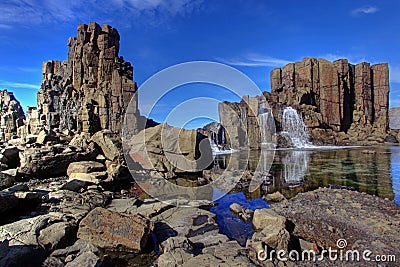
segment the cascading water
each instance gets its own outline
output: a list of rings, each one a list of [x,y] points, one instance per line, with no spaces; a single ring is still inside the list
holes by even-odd
[[[296,110],[291,107],[286,107],[283,112],[282,125],[282,133],[289,137],[292,143],[295,148],[305,148],[313,146],[309,139],[309,134],[306,126],[302,119],[299,115]]]
[[[262,140],[261,141],[261,146],[262,148],[273,149],[275,148],[275,142],[274,138],[275,130],[275,124],[274,119],[271,108],[265,108],[259,110],[258,121],[259,119],[259,124],[261,135]]]

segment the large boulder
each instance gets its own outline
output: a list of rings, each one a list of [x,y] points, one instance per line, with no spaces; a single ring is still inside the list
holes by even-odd
[[[115,250],[138,252],[142,251],[147,245],[148,240],[151,228],[149,221],[141,216],[137,215],[129,216],[124,216],[118,213],[102,208],[94,208],[80,223],[78,233],[78,238],[85,240],[100,248]]]
[[[20,162],[19,154],[20,150],[15,146],[8,146],[4,148],[3,148],[0,153],[2,155],[1,159],[1,163],[7,164],[8,168],[15,168],[19,166]]]
[[[139,164],[143,169],[152,170],[156,170],[161,173],[173,176],[177,173],[184,172],[191,172],[200,171],[209,166],[212,161],[212,152],[208,138],[194,130],[187,130],[173,127],[166,124],[161,124],[154,127],[148,128],[142,131],[131,139],[127,141],[127,148],[130,159],[134,162]]]
[[[19,170],[20,173],[26,175],[35,176],[39,178],[46,177],[54,177],[64,175],[66,175],[67,169],[70,163],[79,161],[95,159],[96,155],[96,151],[91,149],[84,150],[72,147],[57,145],[50,148],[29,148],[20,153],[21,163]]]
[[[72,173],[69,175],[69,179],[70,181],[75,180],[96,184],[99,184],[106,179],[107,179],[108,176],[106,172],[93,172],[89,173]]]
[[[92,136],[91,141],[92,141],[98,145],[101,149],[106,158],[112,161],[115,161],[122,157],[122,148],[121,139],[119,135],[112,132],[108,130],[103,130],[96,133]]]
[[[43,130],[41,131],[40,131],[36,139],[36,143],[43,145],[47,143],[48,142],[59,142],[60,140],[60,139],[56,134],[54,131],[50,130]]]
[[[289,246],[291,238],[290,234],[286,228],[286,218],[269,209],[263,209],[254,211],[253,220],[253,225],[256,231],[251,238],[247,241],[246,246],[250,252],[249,255],[255,260],[257,260],[257,255],[258,251],[265,249],[265,245],[277,251],[282,250],[288,251]]]
[[[51,213],[17,221],[13,223],[7,224],[0,227],[0,243],[4,243],[4,247],[1,250],[3,255],[0,259],[0,266],[40,266],[46,256],[46,254],[51,252],[51,248],[47,246],[45,248],[40,245],[38,238],[39,233],[48,227],[56,223],[63,222],[67,222],[67,218],[63,214],[52,212]],[[47,237],[48,241],[56,246],[57,240],[63,239],[58,235],[53,240],[54,235]],[[45,249],[50,249],[49,252]]]
[[[72,172],[73,173],[84,173],[99,172],[104,171],[106,170],[106,166],[105,168],[104,164],[94,161],[82,161],[78,162],[73,162],[69,164],[67,171],[67,175],[70,176]]]
[[[67,222],[59,222],[51,225],[41,230],[40,230],[38,238],[38,243],[47,249],[47,250],[52,251],[60,247],[64,247],[69,244],[73,241],[75,237],[76,229],[75,225],[73,225]]]

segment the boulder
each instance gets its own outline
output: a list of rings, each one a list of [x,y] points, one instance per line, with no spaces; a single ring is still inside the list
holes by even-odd
[[[48,201],[55,203],[59,203],[58,205],[54,205],[49,211],[58,211],[62,212],[77,221],[79,221],[86,216],[89,211],[96,207],[104,207],[109,197],[103,193],[96,190],[89,190],[82,193],[77,193],[72,191],[66,190],[60,190],[48,193]]]
[[[98,256],[92,252],[88,251],[90,252],[85,252],[81,254],[72,261],[67,263],[65,266],[66,267],[78,267],[82,266],[89,267],[97,267],[101,265],[101,261],[99,257],[100,256]]]
[[[98,247],[106,249],[125,251],[140,252],[146,247],[151,228],[149,221],[138,215],[126,216],[101,208],[96,208],[90,212],[79,224],[78,237],[91,243]]]
[[[65,248],[54,250],[50,255],[50,257],[44,262],[48,262],[50,258],[57,259],[64,263],[65,262],[67,262],[67,257],[71,257],[75,258],[85,253],[90,252],[97,255],[99,254],[99,249],[97,248],[91,244],[81,239],[78,239],[74,244]],[[48,265],[49,267],[53,265]]]
[[[260,210],[255,210],[253,218],[253,226],[256,231],[251,238],[247,240],[246,247],[251,251],[250,256],[256,259],[258,250],[263,249],[263,244],[264,244],[273,249],[278,250],[283,250],[288,251],[290,241],[291,237],[290,234],[286,228],[286,218],[278,214],[274,211],[270,209],[258,209]]]
[[[118,182],[131,180],[133,178],[132,177],[127,166],[121,164],[115,163],[110,163],[112,164],[108,164],[107,168],[108,178],[109,181]]]
[[[37,135],[36,143],[43,145],[47,143],[48,142],[59,142],[60,140],[59,138],[54,131],[43,130],[39,132],[38,137]]]
[[[20,162],[19,154],[20,150],[15,146],[8,146],[4,148],[0,152],[4,158],[2,159],[2,163],[6,163],[9,168],[15,168],[19,166]]]
[[[89,183],[98,184],[99,184],[106,179],[107,179],[108,176],[106,172],[93,172],[89,173],[71,173],[69,176],[69,181],[76,180]]]
[[[62,190],[67,190],[75,192],[79,192],[81,189],[86,187],[87,183],[87,182],[74,179],[74,180],[67,181],[67,182],[63,184],[60,188]]]
[[[202,236],[203,239],[208,235],[214,236],[219,233],[219,228],[216,222],[216,215],[208,211],[197,208],[174,207],[166,210],[158,215],[154,216],[152,220],[155,224],[154,232],[156,233],[158,239],[161,243],[171,236],[182,236],[187,238],[191,238],[197,236]]]
[[[105,171],[106,169],[106,167],[101,163],[94,161],[81,161],[77,162],[73,162],[69,164],[67,171],[67,175],[70,176],[71,173],[85,173],[98,172]]]
[[[89,133],[81,132],[83,133],[77,134],[75,135],[69,143],[70,146],[80,147],[83,148],[87,148],[89,145],[91,137]]]
[[[266,226],[271,225],[278,225],[281,227],[285,227],[286,222],[286,218],[278,214],[274,211],[270,209],[259,209],[254,211],[253,220],[253,225],[256,230],[260,230],[265,228]]]
[[[60,223],[55,223],[41,230],[40,230],[38,238],[38,243],[49,251],[53,251],[58,248],[64,247],[71,244],[74,241],[76,233],[76,227],[67,222],[58,222]]]
[[[67,169],[70,163],[78,161],[89,160],[96,158],[96,151],[91,149],[85,150],[77,150],[73,147],[68,147],[59,145],[61,146],[54,146],[50,148],[29,148],[20,153],[21,161],[21,165],[18,170],[21,174],[31,176],[35,176],[40,178],[51,177],[55,177],[59,176],[66,175]],[[69,152],[66,148],[72,148]]]
[[[285,201],[286,199],[286,198],[283,194],[278,191],[276,191],[276,192],[268,194],[266,194],[264,199],[268,202],[276,203],[277,202]]]
[[[44,229],[55,223],[65,221],[66,219],[63,214],[59,213],[51,212],[49,214],[37,216],[32,218],[24,219],[0,227],[0,243],[4,242],[8,245],[4,252],[5,256],[0,259],[0,266],[26,266],[28,263],[32,266],[40,266],[45,259],[47,252],[38,242],[38,235],[42,229]]]
[[[103,130],[96,133],[92,136],[91,141],[92,141],[98,145],[101,149],[106,158],[112,161],[115,161],[119,159],[122,155],[122,146],[120,136],[108,130]]]
[[[133,162],[137,163],[144,169],[154,169],[165,175],[174,176],[178,173],[183,172],[195,172],[200,171],[209,166],[212,161],[212,152],[208,138],[193,130],[187,130],[173,127],[166,124],[161,124],[154,127],[147,128],[136,135],[130,140],[127,140],[127,148],[129,156]]]

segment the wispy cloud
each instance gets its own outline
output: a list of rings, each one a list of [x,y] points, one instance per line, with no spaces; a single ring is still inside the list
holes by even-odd
[[[132,16],[151,16],[154,20],[158,17],[162,18],[170,16],[183,15],[190,13],[202,5],[203,0],[106,0],[92,1],[70,0],[45,1],[37,0],[6,0],[0,2],[0,9],[3,13],[0,17],[0,28],[5,29],[11,28],[16,25],[20,25],[28,27],[50,23],[59,23],[75,21],[91,21],[93,20],[114,22],[124,20],[128,20],[132,21]]]
[[[21,72],[28,73],[41,73],[41,71],[40,67],[17,67],[16,69]]]
[[[289,63],[290,63],[290,61],[283,59],[266,56],[255,54],[251,54],[238,58],[228,59],[224,59],[218,58],[217,60],[227,64],[230,65],[236,66],[257,67],[281,67]]]
[[[350,63],[355,64],[362,62],[367,61],[366,57],[361,55],[349,55],[337,54],[329,53],[327,54],[319,55],[318,58],[323,58],[330,61],[334,61],[340,59],[347,59]]]
[[[365,6],[367,7],[362,7],[352,10],[352,15],[371,14],[373,14],[379,11],[380,10],[376,7],[372,6]]]
[[[15,88],[22,89],[31,89],[38,90],[40,87],[40,85],[36,84],[24,83],[8,81],[0,80],[0,85],[1,89],[11,89]]]

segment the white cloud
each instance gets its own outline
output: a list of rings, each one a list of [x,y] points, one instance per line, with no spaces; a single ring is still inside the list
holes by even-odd
[[[329,61],[334,61],[340,59],[346,59],[350,62],[348,63],[357,64],[361,62],[366,62],[368,61],[365,56],[348,55],[336,54],[329,53],[327,54],[326,54],[318,56],[318,58],[323,58]]]
[[[365,6],[367,7],[362,7],[355,9],[351,12],[353,15],[368,14],[373,14],[379,11],[380,10],[376,7],[372,6]]]
[[[3,89],[10,89],[14,88],[25,89],[31,89],[38,90],[40,87],[41,86],[36,84],[24,83],[16,82],[0,80],[0,87]]]
[[[256,67],[282,67],[287,64],[291,62],[291,61],[286,60],[272,57],[255,54],[250,54],[243,57],[231,59],[216,59],[218,60],[229,65],[237,66]]]
[[[86,22],[95,20],[98,21],[111,21],[119,22],[122,20],[127,20],[132,21],[132,15],[136,17],[141,16],[151,17],[152,22],[158,18],[162,19],[169,16],[184,15],[189,13],[201,6],[203,0],[106,0],[92,1],[70,0],[45,1],[39,0],[6,0],[0,2],[0,9],[3,13],[0,17],[0,29],[4,29],[11,28],[17,24],[27,27],[49,23],[60,23],[74,21]]]

